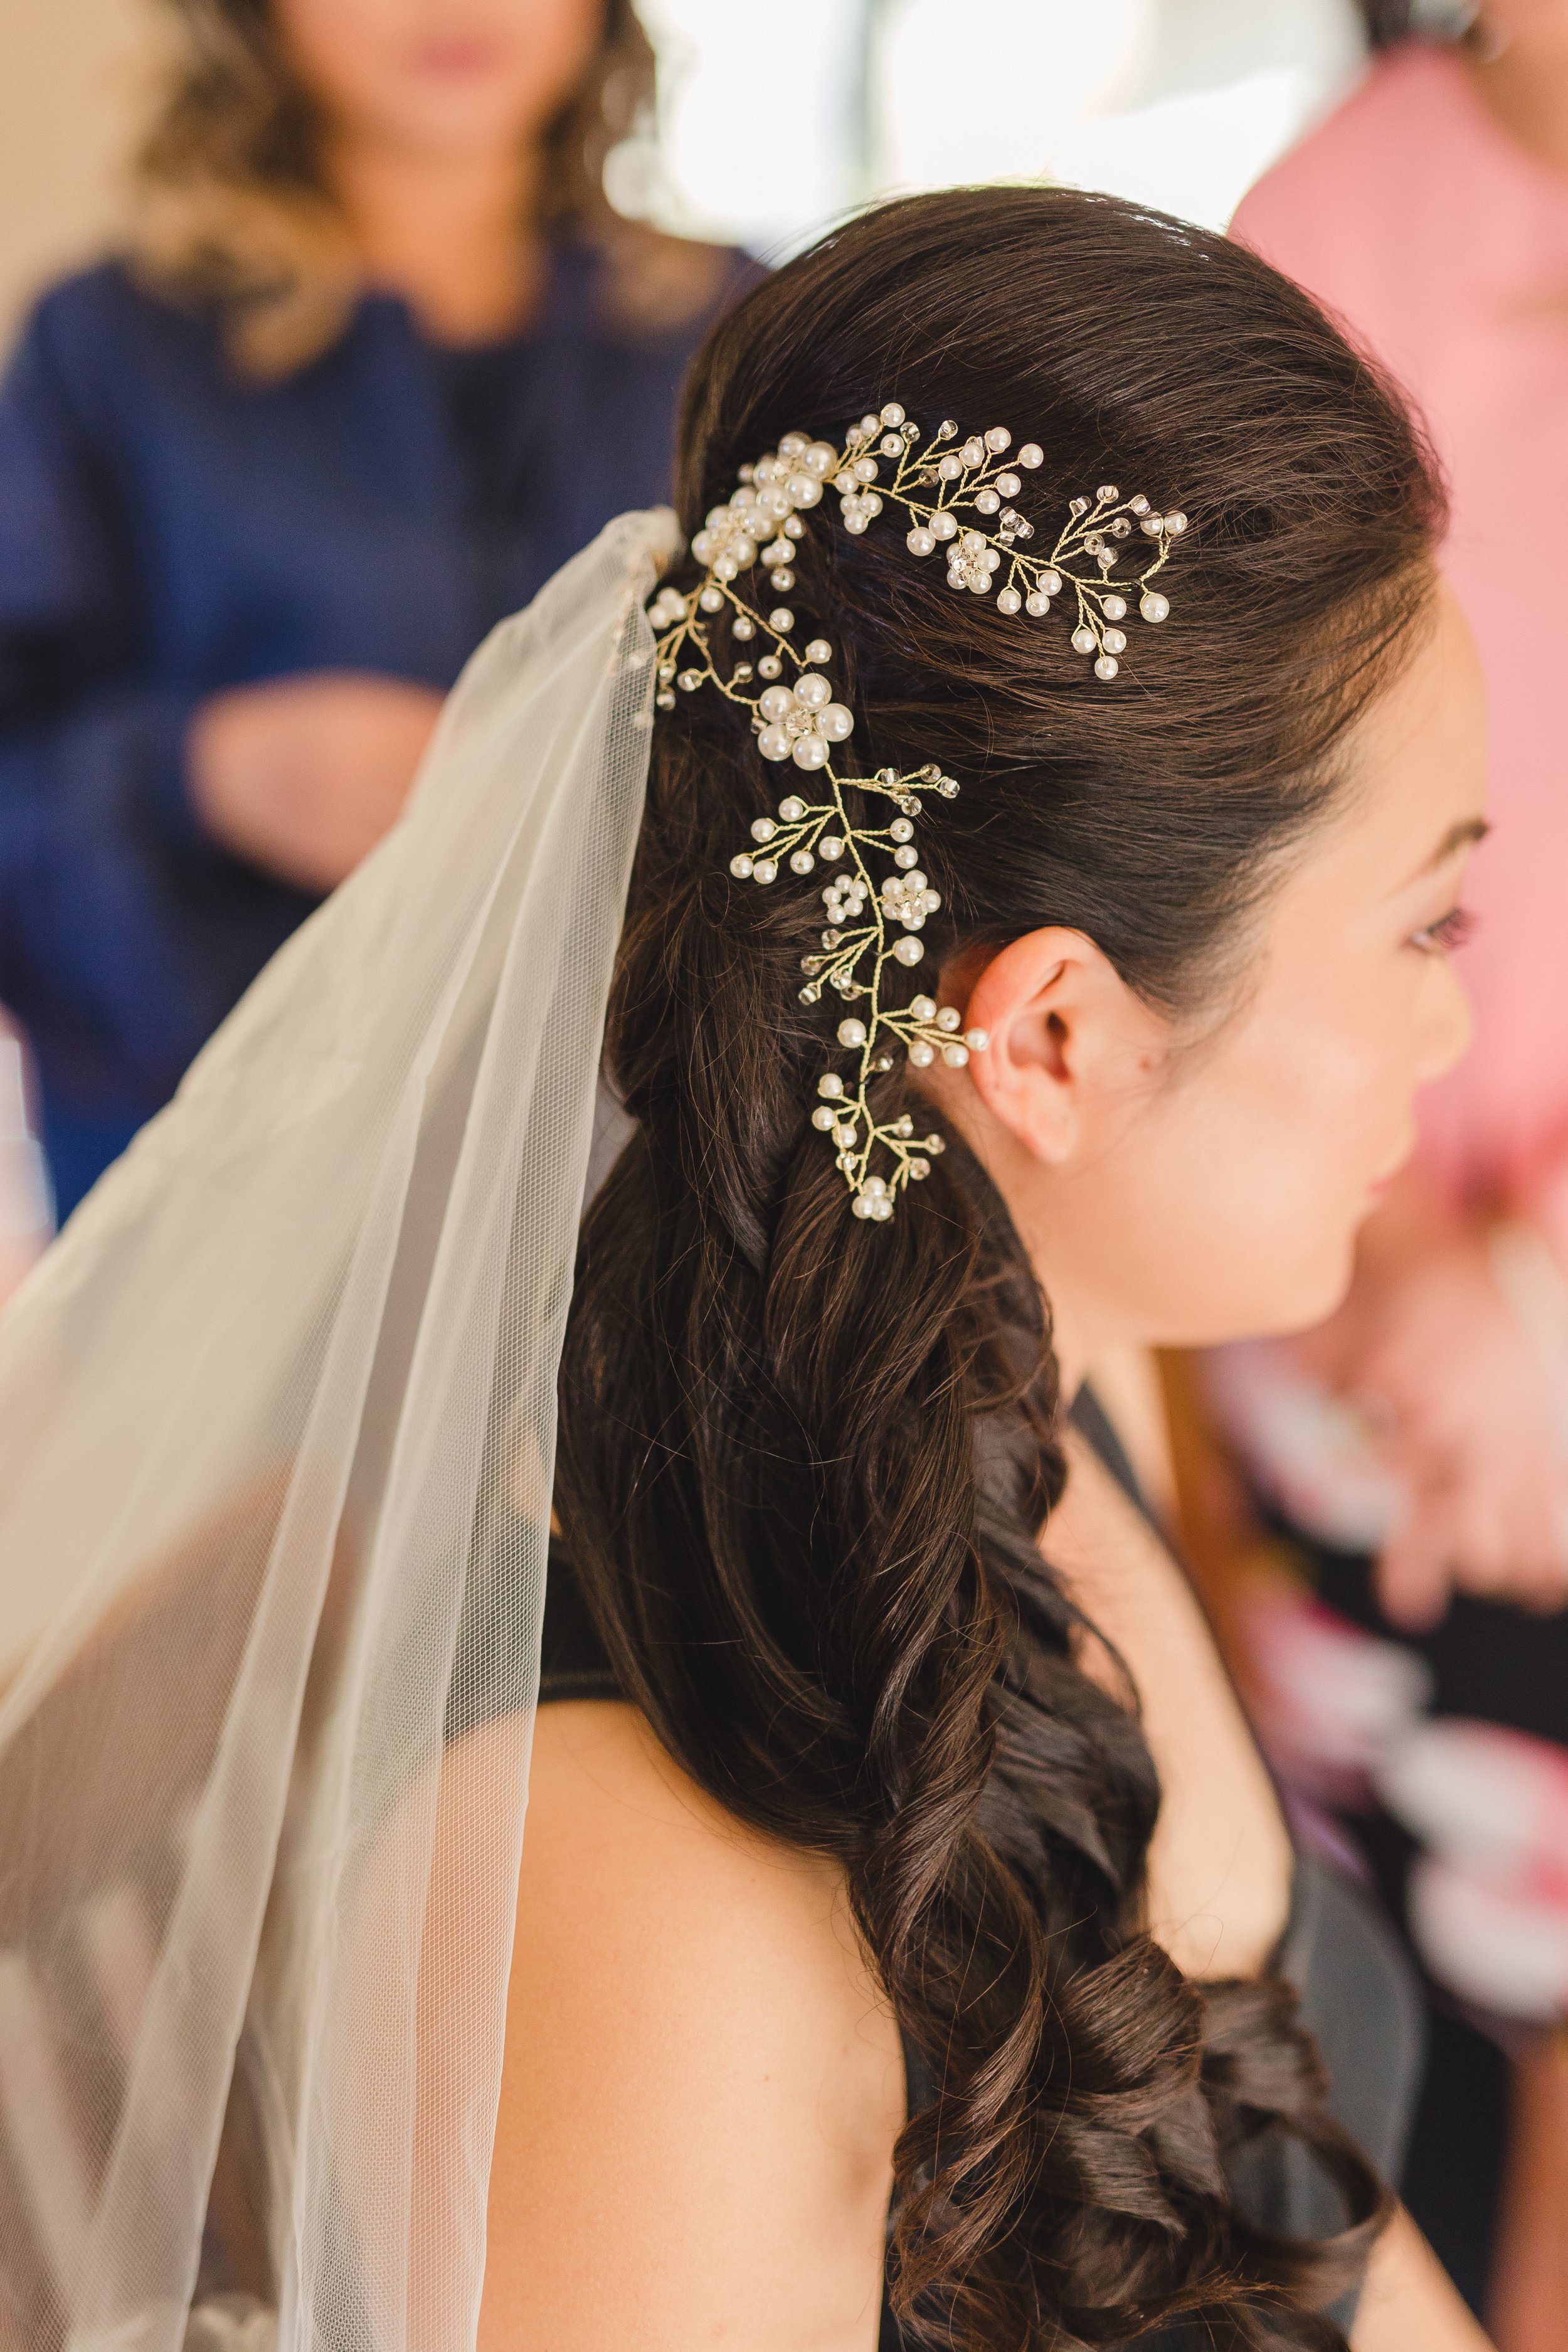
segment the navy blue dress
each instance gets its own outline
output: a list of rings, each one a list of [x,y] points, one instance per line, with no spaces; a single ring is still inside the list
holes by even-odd
[[[668,496],[676,387],[709,318],[652,338],[616,330],[599,313],[594,258],[558,247],[538,324],[526,337],[481,355],[443,352],[422,339],[400,300],[368,298],[336,346],[282,383],[258,385],[236,378],[210,316],[183,311],[142,291],[113,263],[64,282],[39,303],[0,391],[0,999],[26,1024],[38,1068],[45,1140],[63,1214],[171,1092],[195,1051],[314,901],[226,853],[199,828],[186,793],[184,744],[193,709],[214,690],[306,670],[342,667],[382,672],[445,690],[489,627],[521,604],[614,514]]]

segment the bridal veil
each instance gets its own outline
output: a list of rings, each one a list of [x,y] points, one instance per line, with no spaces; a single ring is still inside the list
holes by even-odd
[[[0,2348],[172,2352],[184,2342],[346,2352],[468,2352],[477,2320],[548,1538],[558,1358],[591,1138],[605,1001],[643,802],[654,679],[644,603],[675,527],[658,514],[624,517],[480,648],[453,695],[400,826],[273,961],[195,1066],[176,1098],[93,1193],[0,1322]]]

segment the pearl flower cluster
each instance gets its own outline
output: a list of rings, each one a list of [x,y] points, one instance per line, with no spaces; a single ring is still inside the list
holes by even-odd
[[[819,777],[819,800],[791,793],[751,825],[752,847],[731,857],[732,878],[768,887],[786,869],[800,878],[827,866],[820,951],[802,957],[802,1003],[818,1003],[825,989],[864,1008],[838,1022],[837,1045],[857,1057],[854,1077],[825,1072],[811,1122],[832,1140],[858,1218],[886,1223],[904,1186],[927,1177],[942,1136],[918,1137],[908,1114],[879,1123],[868,1102],[873,1080],[895,1067],[889,1042],[901,1045],[911,1068],[962,1067],[990,1041],[954,1008],[919,993],[903,1009],[883,1003],[883,981],[924,961],[921,930],[942,902],[921,868],[912,836],[924,790],[950,799],[960,787],[936,765],[842,779],[832,769],[833,750],[852,735],[856,721],[825,673],[835,649],[823,636],[795,646],[796,615],[785,603],[806,515],[834,491],[847,531],[859,537],[891,501],[910,518],[905,544],[919,558],[944,550],[951,587],[994,598],[998,612],[1043,616],[1068,583],[1077,596],[1074,649],[1093,656],[1097,677],[1117,676],[1129,601],[1111,576],[1135,529],[1154,543],[1150,563],[1126,585],[1148,623],[1167,618],[1168,600],[1151,586],[1187,520],[1105,485],[1090,499],[1077,497],[1048,559],[1023,551],[1035,529],[1010,503],[1045,454],[997,427],[952,446],[959,428],[945,420],[922,452],[920,429],[895,401],[849,427],[842,447],[794,432],[742,475],[728,502],[710,509],[690,550],[705,576],[693,592],[661,587],[648,610],[656,635],[656,708],[673,709],[679,694],[710,685],[748,710],[759,753]],[[884,826],[856,823],[845,793],[886,797],[899,813]],[[758,566],[765,572],[766,611],[734,584]],[[727,621],[728,667],[721,670],[714,623]],[[867,857],[888,856],[893,869],[874,884]]]

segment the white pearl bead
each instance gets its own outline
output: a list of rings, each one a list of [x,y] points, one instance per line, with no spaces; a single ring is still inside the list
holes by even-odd
[[[950,453],[943,456],[938,462],[937,471],[940,478],[950,481],[958,479],[965,468],[959,456]]]
[[[1115,658],[1109,655],[1103,655],[1094,663],[1095,674],[1103,680],[1109,680],[1115,677],[1119,671],[1119,665]]]
[[[769,615],[769,626],[781,635],[787,635],[795,626],[795,614],[788,607],[780,606],[773,609]]]
[[[847,1018],[839,1024],[837,1032],[838,1042],[846,1047],[858,1047],[866,1044],[867,1033],[864,1024],[857,1018]]]
[[[824,1105],[814,1109],[812,1116],[812,1125],[817,1129],[825,1132],[830,1130],[836,1123],[836,1114],[830,1107]]]
[[[834,1100],[844,1094],[843,1079],[836,1074],[828,1073],[819,1079],[817,1089],[819,1095]]]
[[[1159,536],[1163,527],[1162,519],[1156,515],[1147,514],[1142,518],[1140,527],[1144,533],[1152,537]]]
[[[952,1044],[942,1048],[942,1060],[946,1066],[956,1068],[966,1066],[969,1059],[968,1048],[962,1044]]]
[[[913,824],[908,818],[900,816],[893,820],[889,828],[889,835],[895,842],[905,843],[913,839]]]
[[[917,1040],[910,1045],[908,1059],[917,1068],[930,1067],[935,1059],[935,1050],[930,1044],[922,1040]]]
[[[721,590],[715,587],[710,586],[705,588],[700,593],[699,602],[702,610],[711,613],[721,609],[725,600]]]
[[[795,762],[804,770],[814,771],[826,765],[830,756],[828,745],[820,734],[813,732],[796,737],[792,747],[792,755]]]
[[[880,413],[880,423],[889,426],[900,426],[906,421],[906,412],[903,406],[895,401],[883,404]]]
[[[1005,497],[1010,498],[1016,495],[1022,487],[1019,478],[1011,472],[1005,472],[997,477],[996,488]]]
[[[1059,572],[1053,568],[1047,567],[1038,574],[1038,584],[1041,590],[1050,597],[1061,593],[1062,578]]]
[[[737,616],[732,625],[732,635],[741,641],[749,641],[755,634],[754,625],[747,615],[742,614]]]
[[[1050,604],[1050,599],[1044,592],[1037,589],[1030,593],[1026,601],[1026,609],[1030,615],[1038,617],[1048,612]]]
[[[781,727],[772,726],[762,730],[757,739],[758,751],[764,758],[773,761],[781,761],[790,757],[793,749],[792,739]]]
[[[1125,650],[1127,640],[1125,634],[1118,628],[1109,628],[1104,633],[1102,641],[1107,653],[1119,654]]]
[[[937,1008],[934,1001],[926,995],[920,995],[912,1000],[910,1009],[910,1015],[918,1021],[930,1021],[934,1015]]]
[[[914,868],[918,864],[919,852],[910,845],[901,845],[894,853],[895,864],[901,868]]]
[[[830,741],[845,740],[853,731],[855,722],[852,712],[845,706],[835,702],[830,702],[818,712],[816,724],[820,735]]]
[[[808,709],[819,709],[831,700],[832,690],[826,679],[813,672],[805,671],[797,678],[794,690],[795,698]]]
[[[858,1219],[869,1220],[872,1215],[872,1207],[869,1200],[865,1194],[856,1194],[852,1200],[852,1213]]]
[[[786,565],[781,565],[775,571],[773,576],[773,585],[774,592],[782,593],[788,592],[794,588],[795,576],[793,570]]]
[[[1096,651],[1097,641],[1092,631],[1087,627],[1079,627],[1074,631],[1071,640],[1072,647],[1080,654],[1090,654]]]
[[[766,689],[760,698],[758,708],[764,719],[773,723],[786,719],[795,703],[795,695],[788,687],[775,685]]]
[[[999,592],[996,602],[998,611],[1008,615],[1016,614],[1019,611],[1021,604],[1019,593],[1016,589],[1009,587]]]
[[[956,520],[949,510],[942,509],[932,515],[929,528],[934,539],[940,542],[951,541],[956,537],[958,530]]]
[[[1038,467],[1043,461],[1043,450],[1039,445],[1030,442],[1022,446],[1016,453],[1016,462],[1025,468],[1031,469]]]
[[[984,443],[987,449],[994,454],[999,454],[1010,447],[1012,436],[1008,428],[994,427],[987,430],[984,436]]]
[[[805,876],[814,870],[816,861],[811,853],[803,849],[794,852],[789,860],[791,870],[798,876]]]
[[[961,454],[966,469],[973,469],[984,464],[986,453],[984,441],[976,436],[973,436],[963,445]]]
[[[965,1043],[972,1052],[983,1052],[987,1049],[990,1042],[988,1032],[982,1028],[975,1027],[965,1032]]]
[[[761,885],[769,885],[776,878],[777,871],[776,862],[771,859],[757,860],[753,867],[753,879]]]
[[[922,959],[924,951],[922,943],[917,939],[907,936],[896,940],[892,951],[894,956],[903,966],[911,967]]]
[[[731,859],[730,868],[731,873],[736,878],[742,879],[750,878],[753,866],[753,861],[750,856],[742,853]]]
[[[934,550],[936,541],[931,530],[922,526],[917,526],[907,534],[906,544],[910,551],[918,557],[929,556]]]
[[[774,837],[777,828],[773,821],[769,818],[763,817],[753,821],[750,828],[752,838],[760,844],[765,844]]]
[[[1119,595],[1112,594],[1102,598],[1101,609],[1106,618],[1112,621],[1119,621],[1126,614],[1127,607],[1125,600]]]
[[[814,475],[803,471],[790,476],[786,486],[789,497],[796,509],[808,509],[819,502],[822,496],[822,485]]]
[[[935,1016],[936,1025],[941,1029],[947,1032],[953,1032],[959,1030],[962,1017],[955,1007],[944,1006],[938,1011]]]
[[[778,656],[771,653],[762,656],[757,663],[758,675],[770,679],[778,679],[782,669],[782,661]]]
[[[1175,537],[1185,531],[1188,526],[1188,520],[1184,512],[1173,511],[1164,516],[1164,528],[1168,534]]]
[[[796,796],[791,794],[779,804],[779,816],[789,824],[796,823],[806,814],[806,804]]]
[[[1163,621],[1168,615],[1170,608],[1168,599],[1161,593],[1147,590],[1140,600],[1140,613],[1146,621],[1156,624]]]
[[[809,642],[805,649],[805,659],[811,663],[825,663],[831,658],[832,647],[826,639],[819,637]]]
[[[879,1222],[886,1222],[889,1220],[893,1213],[892,1200],[885,1195],[877,1195],[871,1202],[870,1214],[873,1221]]]
[[[837,453],[831,444],[816,440],[803,452],[802,462],[805,469],[820,479],[831,473],[837,464]]]
[[[837,862],[843,855],[845,844],[840,836],[826,835],[818,841],[819,855],[827,862]]]

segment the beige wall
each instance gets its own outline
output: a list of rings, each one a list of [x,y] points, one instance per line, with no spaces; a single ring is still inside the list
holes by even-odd
[[[140,114],[154,51],[155,0],[0,0],[0,348],[8,345],[21,312],[37,290],[58,271],[92,254],[112,228],[117,169]]]

